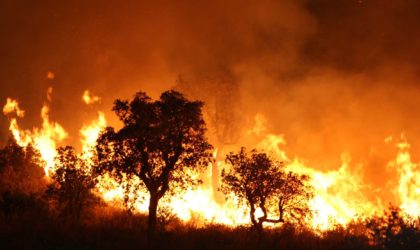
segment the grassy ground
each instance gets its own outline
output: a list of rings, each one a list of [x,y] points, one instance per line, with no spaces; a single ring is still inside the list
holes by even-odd
[[[147,245],[146,234],[146,217],[139,215],[134,216],[123,213],[114,213],[107,216],[97,216],[93,215],[84,219],[83,223],[65,222],[44,214],[25,214],[1,222],[0,240],[1,242],[0,249],[115,249],[146,249]],[[167,224],[165,229],[159,229],[152,249],[238,249],[242,250],[255,249],[374,249],[363,236],[356,236],[343,229],[339,229],[320,235],[307,230],[298,230],[292,227],[285,227],[274,230],[267,230],[263,239],[259,241],[256,233],[246,227],[230,228],[220,225],[209,225],[203,228],[196,228],[191,225],[174,221]]]

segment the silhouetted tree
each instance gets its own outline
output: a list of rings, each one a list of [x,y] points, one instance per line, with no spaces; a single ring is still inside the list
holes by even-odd
[[[153,236],[156,226],[158,202],[165,194],[177,186],[182,188],[186,184],[194,184],[194,180],[187,172],[197,170],[201,167],[206,166],[211,155],[211,147],[205,136],[206,127],[202,114],[203,103],[199,101],[189,101],[181,94],[175,91],[166,91],[161,95],[159,100],[153,101],[143,92],[137,93],[131,101],[116,100],[113,109],[123,123],[123,127],[116,133],[113,128],[107,128],[98,139],[97,152],[99,164],[97,169],[99,173],[110,172],[139,177],[150,194],[149,201],[148,232],[150,240]]]
[[[383,216],[377,216],[372,218],[367,221],[366,225],[368,229],[368,233],[372,241],[381,249],[420,249],[420,218],[415,219],[413,218],[404,218],[404,214],[398,207],[390,206]]]
[[[82,211],[95,201],[94,195],[90,192],[95,185],[95,180],[92,169],[87,166],[85,161],[76,154],[73,147],[69,146],[58,148],[58,153],[55,159],[55,165],[56,169],[51,177],[55,182],[48,186],[47,196],[57,203],[61,215],[77,221],[80,219]]]
[[[39,153],[30,145],[24,148],[18,145],[14,139],[11,136],[4,148],[0,150],[0,205],[3,216],[7,218],[13,214],[18,214],[28,209],[34,208],[34,204],[38,199],[40,194],[44,191],[46,184],[44,180],[44,171],[42,167],[42,162]]]
[[[238,153],[231,153],[227,155],[226,160],[230,167],[222,171],[222,190],[225,194],[229,194],[233,193],[240,201],[246,203],[250,209],[249,213],[251,221],[254,227],[261,235],[263,228],[263,223],[278,223],[293,219],[300,220],[310,212],[307,203],[311,196],[309,188],[305,183],[307,177],[298,175],[291,172],[285,172],[281,163],[276,163],[266,154],[252,150],[249,155],[243,147]],[[279,215],[278,219],[269,218],[269,211],[273,212],[276,203]],[[262,211],[262,215],[256,218],[256,212],[258,208]]]
[[[43,188],[44,181],[43,178],[45,175],[43,169],[43,163],[38,152],[30,145],[24,148],[18,145],[14,138],[9,138],[8,142],[2,150],[0,150],[0,188],[2,191],[6,189],[13,192],[33,193],[38,191]]]

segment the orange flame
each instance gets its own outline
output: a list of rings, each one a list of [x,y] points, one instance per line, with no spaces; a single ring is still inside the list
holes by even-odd
[[[89,90],[85,90],[83,94],[82,99],[84,102],[85,103],[89,105],[90,104],[99,103],[101,100],[101,98],[97,96],[92,95]]]
[[[390,162],[389,165],[396,168],[398,172],[399,176],[399,184],[394,191],[398,194],[401,203],[400,208],[408,215],[412,217],[420,217],[420,169],[419,165],[411,161],[411,156],[409,152],[410,146],[404,134],[402,134],[401,137],[400,142],[396,145],[398,149],[398,153],[396,159]]]
[[[50,172],[54,170],[54,158],[57,153],[56,148],[58,143],[62,142],[67,137],[67,133],[59,123],[51,122],[49,118],[49,105],[48,103],[51,99],[52,88],[49,88],[47,92],[47,98],[48,102],[45,103],[41,110],[42,125],[41,129],[35,127],[31,130],[23,130],[19,128],[16,118],[11,118],[9,129],[17,142],[19,146],[26,147],[30,142],[40,153],[42,158],[45,162],[44,172],[48,176]],[[24,111],[18,108],[18,103],[12,100],[11,102],[9,100],[3,108],[3,111],[12,111],[16,112],[18,116],[23,117]],[[10,108],[11,103],[12,103],[14,108]]]
[[[82,150],[83,158],[87,161],[91,161],[89,160],[93,157],[92,148],[96,145],[96,141],[98,137],[101,130],[105,128],[107,124],[105,116],[106,115],[102,112],[98,112],[98,118],[87,125],[84,125],[80,131],[81,136]]]
[[[18,101],[10,98],[7,98],[7,101],[4,107],[3,108],[3,113],[6,115],[14,112],[19,117],[24,117],[24,110],[22,110],[20,109]]]

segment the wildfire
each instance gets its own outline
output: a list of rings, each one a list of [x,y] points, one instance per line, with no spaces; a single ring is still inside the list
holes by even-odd
[[[47,102],[45,102],[41,110],[42,128],[38,128],[36,127],[31,130],[26,130],[20,129],[16,118],[11,116],[9,129],[17,142],[19,146],[25,147],[29,144],[32,144],[40,153],[42,158],[45,162],[44,172],[48,176],[50,172],[54,170],[54,159],[57,153],[56,149],[58,143],[62,142],[67,137],[67,133],[59,123],[50,121],[49,116],[49,103],[51,100],[52,87],[47,90]],[[9,98],[6,104],[3,108],[3,111],[5,115],[16,113],[17,117],[24,117],[24,111],[20,109],[17,101]]]
[[[184,221],[193,221],[199,225],[205,225],[205,223],[216,223],[234,226],[249,223],[249,218],[247,208],[234,201],[227,201],[225,204],[221,205],[214,200],[213,195],[213,190],[209,187],[200,187],[195,190],[189,190],[180,197],[171,200],[169,204],[170,207],[179,218]]]
[[[290,170],[310,176],[310,183],[313,188],[314,196],[309,202],[311,208],[314,213],[314,217],[311,223],[314,228],[325,230],[336,224],[345,225],[351,221],[358,218],[371,215],[382,207],[377,204],[374,204],[363,195],[364,187],[360,174],[349,172],[349,167],[350,159],[345,155],[342,156],[342,164],[339,169],[322,172],[305,166],[296,158],[288,167]]]
[[[106,115],[102,112],[98,112],[98,118],[87,125],[84,125],[80,131],[81,136],[82,150],[83,158],[87,161],[89,161],[93,156],[92,149],[95,145],[99,134],[101,130],[105,128],[107,124],[105,116]]]
[[[398,152],[397,156],[395,160],[390,162],[389,165],[397,169],[399,176],[399,184],[395,191],[398,195],[401,203],[400,208],[408,215],[412,217],[420,217],[420,168],[418,164],[412,162],[410,152],[409,154],[410,145],[407,141],[406,137],[402,133],[401,138],[399,143],[397,143]]]
[[[361,172],[356,170],[364,168],[362,163],[351,168],[351,156],[343,152],[342,159],[342,165],[336,169],[327,171],[320,171],[305,165],[303,160],[295,157],[292,161],[281,148],[287,146],[283,135],[266,134],[262,137],[266,130],[264,117],[258,116],[256,120],[257,129],[248,130],[249,134],[254,134],[260,138],[257,148],[268,152],[275,158],[285,163],[286,169],[301,174],[308,175],[310,184],[313,188],[314,196],[309,202],[313,217],[307,221],[308,225],[315,229],[326,230],[337,224],[345,225],[355,218],[362,218],[383,209],[381,202],[370,200],[364,195],[369,186],[363,182],[363,176]],[[174,196],[164,202],[163,207],[168,207],[171,212],[183,221],[193,221],[203,225],[208,222],[219,223],[233,226],[250,223],[246,205],[240,205],[234,200],[220,203],[214,198],[218,188],[211,185],[211,181],[217,173],[210,170],[209,174],[200,177],[204,179],[204,184]],[[42,127],[25,130],[19,127],[17,119],[24,117],[24,111],[19,106],[18,101],[8,97],[2,112],[9,117],[10,124],[9,129],[19,145],[25,147],[29,144],[33,144],[39,151],[45,163],[44,171],[47,176],[54,170],[54,158],[57,153],[56,148],[67,137],[67,133],[59,123],[51,121],[49,116],[52,88],[47,92],[47,100],[41,109]],[[390,161],[389,165],[397,170],[399,177],[398,184],[395,188],[395,194],[399,197],[401,209],[411,216],[420,216],[420,169],[418,164],[412,162],[409,150],[410,146],[404,136],[397,145],[398,151],[396,159]],[[139,188],[140,180],[123,176],[123,184],[119,185],[110,175],[106,174],[99,177],[99,182],[95,191],[109,204],[118,207],[128,206],[139,212],[147,212],[148,205],[147,192]],[[82,149],[80,154],[86,162],[91,163],[94,156],[92,149],[95,145],[100,131],[108,125],[104,112],[98,110],[96,118],[82,126],[80,132]],[[101,97],[91,95],[87,89],[82,96],[83,101],[87,104],[99,102]],[[225,166],[223,160],[218,158],[216,149],[209,167],[220,168]],[[393,139],[389,137],[385,140],[388,144]]]

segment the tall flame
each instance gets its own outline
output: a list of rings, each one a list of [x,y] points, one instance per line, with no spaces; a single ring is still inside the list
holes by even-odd
[[[35,127],[31,130],[21,130],[15,117],[11,118],[10,121],[9,129],[17,142],[19,146],[25,147],[31,143],[40,153],[42,158],[45,162],[44,172],[48,176],[50,172],[54,170],[54,159],[57,153],[56,149],[58,143],[62,142],[67,137],[67,133],[59,123],[50,121],[49,114],[49,103],[51,100],[52,87],[47,90],[47,102],[45,102],[41,110],[42,128]],[[16,100],[8,98],[8,103],[3,107],[3,111],[6,115],[15,112],[18,117],[23,117],[24,111],[20,109]],[[13,104],[13,108],[11,108],[11,104]]]
[[[410,146],[404,134],[402,134],[401,138],[399,143],[397,143],[398,152],[397,156],[395,160],[390,162],[389,165],[396,168],[398,172],[399,176],[399,184],[395,191],[399,196],[401,204],[400,207],[407,215],[414,217],[420,217],[420,169],[419,164],[413,163],[409,152]]]
[[[84,125],[80,131],[81,136],[82,136],[81,140],[82,146],[82,153],[85,160],[89,160],[93,157],[92,148],[96,145],[96,141],[98,137],[101,130],[105,128],[107,124],[106,120],[105,115],[104,113],[99,111],[98,114],[98,118],[90,123],[91,124]]]

